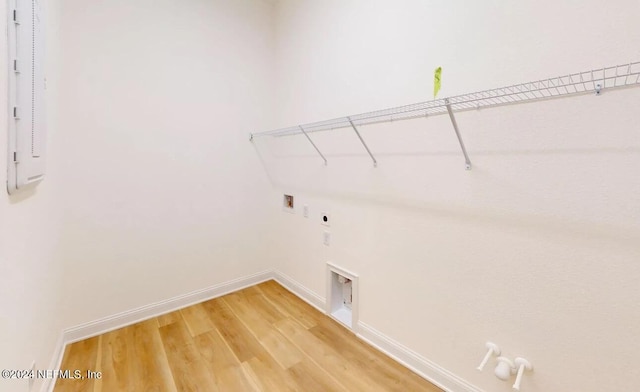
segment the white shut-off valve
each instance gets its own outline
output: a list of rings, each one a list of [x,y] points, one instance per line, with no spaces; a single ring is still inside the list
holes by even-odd
[[[522,380],[523,375],[525,370],[532,371],[533,367],[529,361],[521,357],[517,357],[514,362],[518,370],[517,371],[516,380],[513,386],[514,390],[520,391],[520,387]]]
[[[485,366],[492,356],[497,356],[501,354],[501,351],[499,347],[495,344],[491,342],[487,342],[486,347],[488,350],[481,363],[477,368],[477,370],[482,371]]]
[[[516,374],[516,380],[512,387],[515,391],[520,391],[521,384],[525,369],[532,372],[533,368],[530,362],[524,358],[518,357],[513,361],[506,357],[500,356],[501,352],[500,348],[495,344],[487,341],[486,346],[488,350],[479,366],[478,365],[477,370],[482,371],[492,356],[497,356],[496,360],[498,363],[493,373],[501,380],[506,381],[510,379],[513,374]]]

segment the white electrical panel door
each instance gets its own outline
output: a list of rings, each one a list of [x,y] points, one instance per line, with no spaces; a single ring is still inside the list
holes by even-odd
[[[8,14],[9,105],[8,176],[7,187],[9,194],[34,185],[44,178],[45,166],[46,117],[45,112],[45,81],[44,68],[45,42],[44,19],[41,0],[10,0]]]

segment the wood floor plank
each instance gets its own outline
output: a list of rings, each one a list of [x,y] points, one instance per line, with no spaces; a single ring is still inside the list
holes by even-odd
[[[259,354],[264,350],[257,340],[238,318],[237,318],[223,298],[221,297],[203,303],[217,329],[240,362],[245,362]]]
[[[99,341],[100,337],[95,337],[68,345],[62,360],[61,370],[71,370],[71,375],[75,377],[74,370],[81,370],[81,375],[86,375],[87,370],[96,371],[96,363]],[[57,392],[79,392],[92,391],[95,383],[95,379],[91,379],[85,378],[81,379],[69,378],[58,378],[55,387]]]
[[[258,309],[265,304],[255,298],[243,297],[244,301],[238,296],[231,294],[209,302],[207,306],[211,312],[211,318],[225,341],[232,349],[237,358],[242,362],[242,366],[245,373],[252,378],[253,383],[259,390],[268,391],[288,391],[303,390],[284,369],[283,364],[286,366],[297,361],[302,354],[289,342],[283,338],[278,338],[282,335],[266,320],[254,317],[257,314],[265,314]],[[259,334],[249,328],[261,331],[261,337],[265,342],[264,346],[257,337]],[[293,350],[289,353],[283,353],[282,347],[288,346]],[[260,296],[260,292],[254,294]]]
[[[171,324],[180,320],[181,320],[182,316],[181,317],[180,311],[175,311],[173,312],[168,313],[158,316],[157,319],[158,323],[158,327],[162,327]]]
[[[262,337],[270,333],[273,329],[272,322],[269,322],[258,309],[258,307],[247,301],[247,297],[238,295],[237,293],[226,295],[223,299],[233,313],[252,333],[258,340]]]
[[[242,364],[237,367],[230,367],[215,374],[221,391],[232,391],[255,392],[260,391],[258,389],[246,373],[242,367]]]
[[[211,320],[207,311],[202,304],[197,304],[180,310],[180,313],[186,324],[192,337],[194,337],[206,332],[213,330],[215,327]]]
[[[179,321],[160,328],[160,333],[176,387],[179,392],[196,392],[219,391],[214,375],[209,372],[202,359],[200,353],[193,342],[192,337],[183,321]]]
[[[289,368],[288,371],[294,379],[300,385],[304,385],[304,392],[349,392],[349,389],[334,378],[315,363],[308,358],[306,358]]]
[[[241,298],[247,303],[251,305],[262,317],[265,320],[269,323],[274,323],[287,317],[280,310],[267,300],[263,293],[256,286],[252,286],[238,292],[234,293]]]
[[[253,287],[262,293],[268,301],[272,304],[283,314],[297,321],[308,329],[318,324],[318,319],[325,317],[319,311],[293,294],[273,280],[271,280]]]
[[[252,358],[243,364],[243,366],[251,376],[260,391],[267,392],[290,392],[305,391],[304,386],[297,384],[294,378],[288,373],[280,368],[274,369],[272,365],[269,361],[264,361],[259,358]]]
[[[255,388],[242,369],[241,364],[230,348],[224,340],[217,329],[197,336],[194,341],[209,371],[215,375],[216,381],[220,390],[239,391],[253,391]]]
[[[247,291],[248,295],[239,295],[236,293],[225,296],[224,299],[233,313],[255,337],[264,348],[278,363],[284,370],[303,359],[303,354],[287,339],[276,329],[272,323],[284,319],[284,315],[276,310],[273,305],[267,302],[262,293],[256,290],[250,290],[246,289],[241,292]]]
[[[102,361],[102,351],[103,353],[102,344],[102,334],[98,338],[98,345],[96,353],[96,362],[95,367],[96,371],[100,373],[100,377],[95,379],[94,384],[93,392],[103,392],[102,385],[102,379],[104,376]]]
[[[283,369],[287,369],[303,360],[305,356],[300,350],[279,331],[277,329],[273,328],[270,332],[262,336],[259,341],[266,350]]]
[[[140,378],[140,383],[136,386],[135,390],[148,391],[156,391],[177,392],[167,357],[159,330],[157,327],[157,320],[150,320],[132,326],[133,338],[133,346],[135,349],[135,359],[132,371],[136,374],[143,374],[146,376]]]
[[[250,381],[254,390],[257,391],[262,392],[267,390],[265,384],[256,373],[248,362],[243,362],[241,365],[243,372]]]
[[[286,319],[276,323],[276,327],[295,344],[303,352],[317,364],[350,388],[353,391],[383,391],[383,388],[375,384],[370,383],[368,379],[360,377],[358,370],[355,366],[347,361],[339,352],[332,348],[325,345],[316,337],[294,320]]]
[[[129,330],[128,328],[122,328],[105,334],[100,336],[100,370],[103,375],[102,379],[98,383],[100,389],[105,392],[113,390],[130,390],[129,385],[131,379],[136,376],[130,370],[131,366],[129,365],[131,361],[130,355],[129,344],[127,337]]]
[[[345,329],[332,320],[328,319],[308,330],[324,344],[340,352],[343,357],[363,374],[378,384],[385,385],[388,391],[429,391],[440,392],[439,388],[427,389],[423,386],[424,380],[411,371],[390,358],[381,355],[377,350],[360,340],[352,338]]]
[[[101,336],[98,352],[97,366],[102,375],[101,379],[96,380],[93,392],[120,390],[125,391],[157,391],[176,392],[175,386],[157,327],[157,320],[152,319],[134,325],[130,327],[114,331]],[[148,377],[137,377],[138,374],[144,374]]]
[[[240,362],[231,349],[222,337],[217,329],[216,329],[200,335],[194,338],[194,342],[202,357],[208,364],[211,369],[216,372],[231,367],[236,367],[240,365]]]

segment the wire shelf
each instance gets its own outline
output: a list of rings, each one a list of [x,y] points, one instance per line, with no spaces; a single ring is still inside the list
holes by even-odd
[[[591,93],[600,94],[601,90],[640,85],[640,62],[632,62],[628,64],[608,67],[525,83],[455,96],[451,97],[343,117],[251,134],[251,139],[266,136],[286,136],[345,128],[354,128],[358,126],[438,115],[455,112],[549,99],[566,96]]]

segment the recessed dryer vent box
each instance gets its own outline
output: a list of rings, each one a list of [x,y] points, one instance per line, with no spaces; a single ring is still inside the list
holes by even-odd
[[[358,318],[358,276],[331,263],[327,263],[327,301],[326,308],[327,314],[354,332],[357,332]]]

